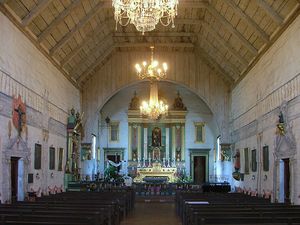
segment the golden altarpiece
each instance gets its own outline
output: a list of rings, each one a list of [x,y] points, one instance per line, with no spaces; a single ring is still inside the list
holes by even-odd
[[[129,143],[128,150],[128,166],[129,172],[134,178],[134,182],[141,182],[153,179],[171,182],[176,182],[178,169],[184,169],[185,159],[185,123],[187,110],[183,103],[179,93],[177,95],[172,106],[167,115],[157,120],[151,120],[146,117],[141,115],[139,109],[140,104],[139,99],[135,93],[130,103],[128,113],[128,130]]]

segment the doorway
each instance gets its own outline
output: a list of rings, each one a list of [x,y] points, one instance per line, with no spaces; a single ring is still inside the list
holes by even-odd
[[[18,182],[19,172],[18,174],[19,168],[19,162],[18,162],[20,158],[18,157],[11,157],[11,198],[12,202],[16,202],[18,197]]]
[[[205,183],[206,179],[206,157],[204,156],[194,156],[193,160],[194,162],[194,183],[198,184]]]
[[[289,158],[285,158],[287,159],[282,159],[284,164],[284,203],[286,203],[290,204],[291,201],[290,196],[290,165],[289,167],[290,162]]]

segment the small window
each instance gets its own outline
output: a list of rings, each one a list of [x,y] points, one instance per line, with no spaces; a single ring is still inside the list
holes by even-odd
[[[196,122],[195,124],[194,122],[195,128],[195,142],[198,143],[204,143],[205,141],[205,128],[204,130],[205,124],[202,122]]]
[[[49,150],[49,168],[50,170],[54,170],[55,168],[55,149],[54,147],[50,147]]]
[[[58,171],[62,171],[63,158],[63,154],[64,150],[63,148],[59,148],[58,151]]]
[[[110,122],[110,141],[115,142],[119,141],[119,122]]]
[[[42,146],[39,144],[35,144],[35,148],[34,159],[34,169],[41,169],[41,150]]]
[[[268,146],[264,146],[263,149],[263,170],[265,171],[269,171],[269,153]]]
[[[251,168],[252,172],[256,172],[257,170],[257,166],[256,153],[256,149],[255,149],[251,151]]]

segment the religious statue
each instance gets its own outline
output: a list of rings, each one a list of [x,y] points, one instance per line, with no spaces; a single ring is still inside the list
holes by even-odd
[[[129,106],[129,110],[139,110],[140,106],[140,102],[138,97],[137,96],[136,90],[134,93],[134,97],[132,98]]]
[[[279,120],[277,126],[278,130],[280,135],[285,135],[285,123],[283,113],[281,110],[280,113],[278,117],[279,117]]]
[[[152,145],[153,147],[157,147],[161,146],[161,129],[157,127],[155,127],[152,131]]]
[[[173,108],[175,110],[187,110],[187,109],[184,104],[179,92],[178,90],[177,95],[177,96],[174,101]]]
[[[74,129],[76,122],[75,111],[73,107],[71,110],[71,113],[68,118],[67,125],[67,129]]]
[[[84,133],[82,121],[84,113],[81,114],[81,116],[79,112],[77,112],[76,115],[75,120],[76,118],[76,122],[75,122],[76,124],[73,131],[76,134],[80,134],[81,136],[81,140],[84,136]]]
[[[21,136],[22,131],[24,126],[25,126],[26,120],[26,107],[24,103],[22,102],[21,97],[19,94],[18,98],[13,98],[13,109],[12,116],[13,124],[16,128],[18,132],[18,136]]]

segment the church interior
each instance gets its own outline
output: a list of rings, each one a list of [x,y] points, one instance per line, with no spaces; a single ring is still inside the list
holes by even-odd
[[[300,224],[300,157],[298,153],[300,128],[300,0],[0,0],[0,213],[3,224],[37,224],[68,225],[99,224],[103,225],[208,224],[276,224]]]

